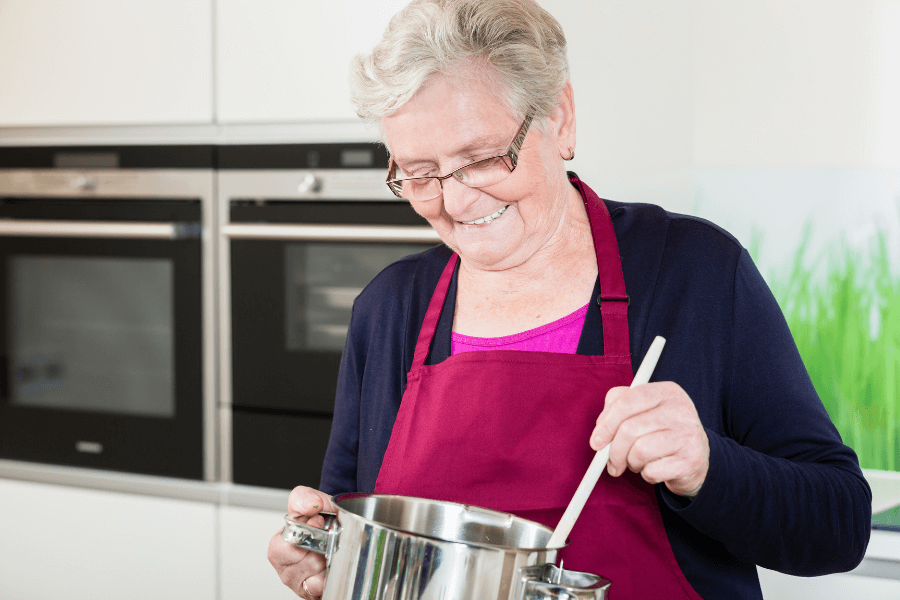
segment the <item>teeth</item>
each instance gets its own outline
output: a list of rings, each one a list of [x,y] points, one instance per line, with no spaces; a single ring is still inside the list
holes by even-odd
[[[480,218],[476,220],[468,222],[463,222],[463,224],[470,225],[479,225],[485,223],[489,223],[494,220],[500,217],[509,207],[509,205],[506,205],[494,213],[485,217]]]

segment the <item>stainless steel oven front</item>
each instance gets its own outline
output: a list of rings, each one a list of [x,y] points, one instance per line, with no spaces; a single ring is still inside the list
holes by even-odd
[[[299,485],[317,486],[330,430],[338,369],[354,298],[382,268],[402,257],[441,243],[436,233],[406,202],[395,198],[384,183],[388,158],[383,147],[372,144],[328,144],[324,145],[229,146],[219,147],[218,194],[222,236],[220,251],[222,367],[220,385],[225,403],[221,417],[223,448],[230,447],[231,455],[223,454],[223,480],[284,489]]]
[[[0,148],[0,355],[0,458],[214,481],[217,475],[214,397],[213,288],[213,146],[40,147]]]

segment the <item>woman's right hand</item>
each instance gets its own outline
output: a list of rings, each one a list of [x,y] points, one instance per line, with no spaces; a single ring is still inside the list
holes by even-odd
[[[271,538],[268,548],[267,558],[276,570],[282,582],[299,596],[308,600],[313,600],[323,594],[325,583],[324,573],[325,565],[325,557],[317,553],[301,549],[281,539],[281,530]],[[314,527],[324,527],[325,519],[318,513],[323,512],[337,512],[330,496],[312,488],[300,486],[293,489],[289,497],[288,512],[295,518]]]

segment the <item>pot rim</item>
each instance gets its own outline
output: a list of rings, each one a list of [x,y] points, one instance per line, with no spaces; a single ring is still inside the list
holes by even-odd
[[[338,510],[336,517],[340,519],[341,512],[346,512],[363,522],[387,529],[402,535],[428,539],[443,543],[456,544],[463,546],[517,553],[530,553],[540,551],[558,551],[568,546],[569,540],[557,547],[539,547],[531,548],[504,546],[486,543],[450,540],[423,533],[412,532],[367,518],[341,507],[339,501],[360,498],[394,498],[407,499],[458,507],[467,510],[474,508],[481,511],[510,516],[517,520],[532,524],[548,531],[551,537],[553,530],[543,524],[508,513],[471,504],[401,495],[358,492],[345,492],[333,497],[332,502]]]

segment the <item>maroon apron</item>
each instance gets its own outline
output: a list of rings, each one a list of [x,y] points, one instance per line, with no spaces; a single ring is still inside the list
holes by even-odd
[[[501,350],[460,353],[436,365],[424,365],[459,257],[454,253],[444,270],[429,305],[417,343],[407,385],[375,487],[377,493],[396,494],[471,504],[511,513],[555,528],[594,456],[588,442],[610,387],[629,385],[633,379],[629,343],[626,294],[616,239],[607,207],[585,184],[573,179],[586,203],[597,256],[601,289],[604,356],[590,356],[528,351]],[[679,568],[667,538],[653,486],[628,470],[616,479],[604,471],[570,535],[570,544],[558,553],[566,568],[598,574],[612,580],[611,595],[616,600],[659,598],[699,600]]]

